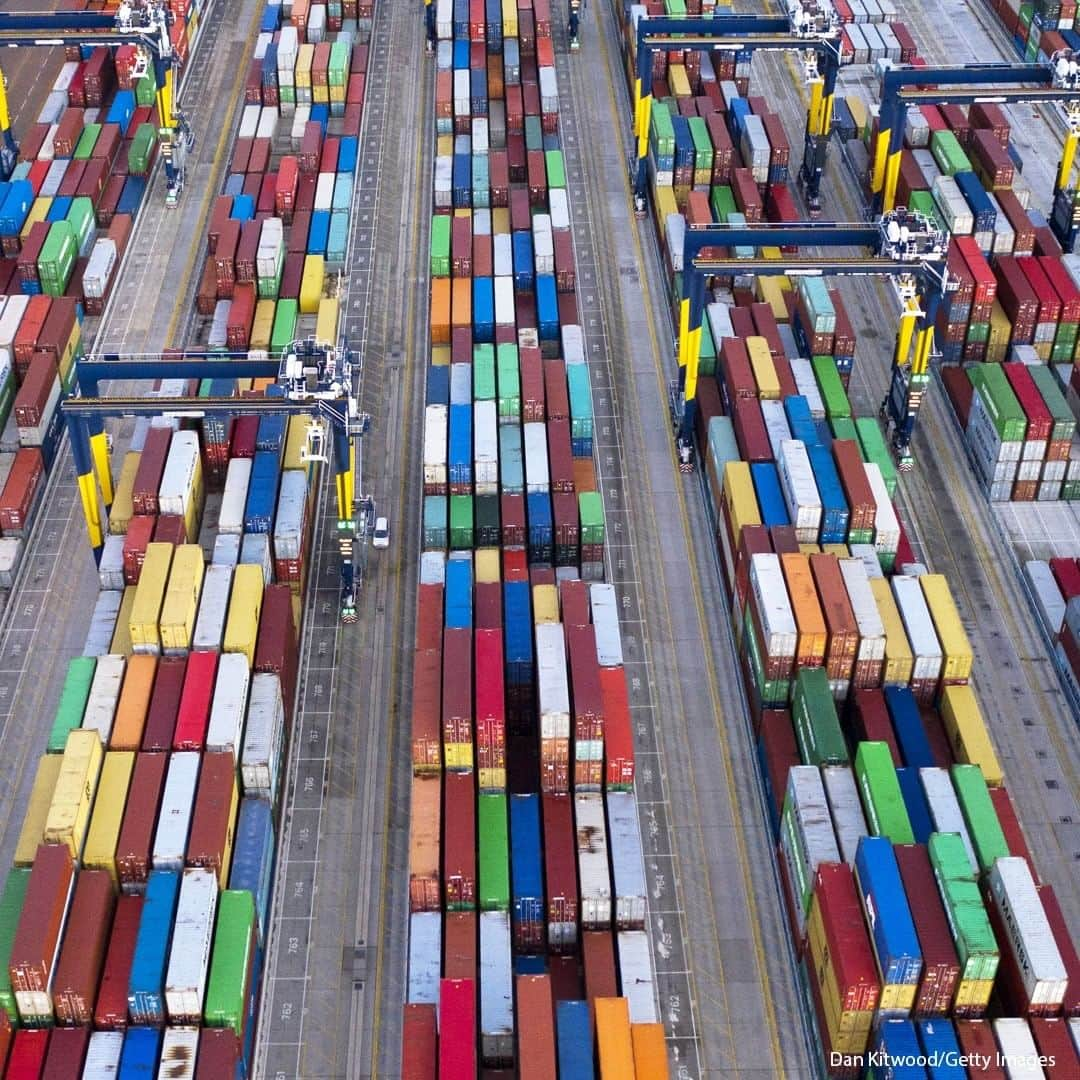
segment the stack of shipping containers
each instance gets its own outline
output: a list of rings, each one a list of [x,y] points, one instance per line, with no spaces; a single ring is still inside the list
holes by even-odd
[[[165,417],[139,421],[123,458],[99,569],[101,587],[82,654],[69,663],[60,701],[54,705],[12,867],[0,895],[0,1061],[7,1061],[8,1076],[165,1075],[204,1079],[249,1075],[296,696],[303,598],[313,538],[318,467],[303,461],[309,417],[244,413],[240,397],[263,395],[266,383],[215,381],[212,385],[160,383],[151,394],[237,396],[237,414],[185,422]],[[267,5],[259,47],[263,55],[282,41],[330,32],[345,44],[344,71],[365,66],[370,6]],[[340,147],[349,137],[321,134],[348,122],[358,129],[364,77],[350,89],[336,77],[326,88],[325,115],[315,121],[323,148],[336,143],[339,171],[351,193],[351,173],[341,169]],[[319,332],[337,340],[337,301],[325,302],[319,285]],[[202,522],[206,492],[221,492],[218,525]],[[283,117],[297,109],[281,92]],[[124,67],[124,48],[105,67]],[[345,214],[346,232],[351,199],[335,212]]]
[[[740,655],[800,984],[815,1018],[819,1051],[832,1076],[859,1075],[848,1056],[874,1049],[920,1054],[941,1050],[1060,1053],[1064,1077],[1080,1068],[1064,1019],[1080,1016],[1080,964],[1051,887],[1039,882],[970,678],[974,657],[948,581],[915,561],[893,504],[897,478],[876,418],[854,416],[845,390],[856,343],[839,295],[819,279],[748,276],[711,282],[697,396],[696,431],[706,499]],[[769,109],[748,91],[749,64],[737,56],[687,51],[657,55],[648,159],[658,241],[666,257],[671,300],[681,297],[681,238],[688,224],[755,219],[788,199],[773,134],[762,143],[754,116],[768,132]],[[985,364],[995,406],[1011,386],[1024,407],[988,408],[987,439],[1014,445],[1020,461],[1072,454],[1073,422],[1046,366]],[[1064,600],[1080,591],[1075,564],[1061,559],[1070,590],[1054,597],[1040,571],[1049,621],[1076,651]],[[639,8],[626,6],[626,43]]]
[[[593,460],[590,372],[577,307],[570,211],[559,131],[559,100],[548,1],[442,3],[437,4],[436,139],[430,297],[431,362],[428,367],[423,460],[423,545],[413,659],[409,973],[403,1045],[405,1077],[470,1076],[482,1069],[516,1066],[542,1077],[592,1075],[593,1031],[604,1076],[663,1078],[668,1066],[645,926],[646,887],[634,785],[634,758],[615,589],[604,581],[604,511]]]

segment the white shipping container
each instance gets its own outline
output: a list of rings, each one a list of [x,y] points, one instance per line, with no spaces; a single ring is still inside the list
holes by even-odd
[[[781,488],[790,519],[795,529],[799,543],[815,543],[819,534],[822,515],[822,505],[805,445],[801,440],[788,439],[781,442],[781,450],[777,465]]]
[[[68,106],[68,98],[66,93],[59,91],[51,91],[47,96],[36,122],[41,124],[56,125]]]
[[[841,861],[820,769],[812,766],[797,766],[789,769],[781,826],[781,846],[784,851],[790,885],[794,893],[795,907],[800,929],[804,927],[817,868],[820,863]]]
[[[597,649],[598,660],[600,667],[620,667],[623,663],[623,658],[618,618],[618,608],[614,586],[606,583],[595,583],[590,585],[590,609]]]
[[[67,61],[62,67],[53,84],[51,90],[54,92],[60,91],[67,92],[75,75],[78,71],[80,64],[76,61]]]
[[[489,151],[489,132],[487,119],[483,117],[474,117],[471,122],[471,151],[473,155],[487,155]]]
[[[545,493],[550,490],[547,439],[547,428],[545,423],[532,422],[523,424],[526,489],[528,493]]]
[[[261,106],[253,104],[248,104],[243,108],[238,134],[238,138],[256,138],[259,120],[261,112]]]
[[[472,404],[473,380],[472,367],[471,363],[453,363],[450,368],[450,404]]]
[[[553,188],[548,191],[549,208],[552,228],[555,232],[569,230],[571,223],[568,198],[566,188]]]
[[[438,1004],[441,969],[442,914],[438,912],[415,912],[410,914],[407,990],[407,1004]]]
[[[580,920],[582,930],[609,930],[611,925],[611,885],[609,871],[604,809],[601,795],[594,793],[579,793],[574,796],[575,821],[580,890]]]
[[[644,929],[646,915],[647,889],[636,797],[632,792],[609,791],[606,795],[615,904],[615,926],[621,930]]]
[[[174,434],[171,440],[159,490],[159,513],[186,516],[188,509],[196,495],[195,486],[196,476],[201,466],[198,436],[195,431],[179,431]]]
[[[898,575],[891,578],[892,589],[914,656],[913,680],[935,680],[940,678],[943,661],[942,651],[922,589],[917,577]]]
[[[313,209],[331,211],[333,203],[333,193],[336,173],[319,173],[317,181]]]
[[[273,140],[276,135],[279,113],[276,106],[265,106],[261,109],[257,126],[256,137]]]
[[[653,964],[647,933],[642,930],[624,930],[617,933],[617,945],[620,994],[628,1000],[630,1020],[632,1024],[659,1023],[660,1017],[657,1006]]]
[[[455,116],[466,117],[471,116],[471,99],[470,72],[466,70],[454,70],[453,100]]]
[[[445,492],[447,481],[448,429],[448,410],[446,405],[428,405],[425,410],[423,459],[424,465],[424,484],[425,490],[438,488]]]
[[[279,33],[278,54],[278,72],[294,72],[299,46],[297,27],[287,24],[282,26]]]
[[[125,586],[123,556],[125,536],[109,534],[105,538],[101,558],[98,568],[99,582],[102,590],[123,590]]]
[[[173,928],[165,986],[165,1005],[171,1024],[197,1025],[201,1023],[218,899],[218,882],[214,872],[201,868],[190,868],[183,871]]]
[[[562,623],[546,623],[535,626],[535,633],[537,661],[538,703],[542,738],[570,738],[569,693],[564,629]]]
[[[428,551],[421,554],[420,579],[420,585],[436,584],[445,585],[446,561],[445,553],[438,551]]]
[[[194,1080],[199,1039],[199,1029],[195,1027],[167,1027],[164,1032],[157,1076],[157,1080]]]
[[[472,212],[473,232],[473,236],[487,236],[492,235],[491,218],[491,210],[486,208],[474,208]]]
[[[114,241],[106,236],[95,241],[83,275],[83,289],[85,296],[93,298],[104,298],[117,260],[117,249]]]
[[[8,297],[0,315],[0,349],[10,350],[16,333],[24,315],[30,299],[28,295],[19,294]]]
[[[1024,563],[1024,572],[1036,602],[1036,606],[1047,632],[1055,639],[1060,632],[1065,619],[1066,603],[1048,563],[1040,560],[1030,560]]]
[[[273,39],[273,35],[267,31],[259,34],[256,42],[254,54],[254,59],[261,60],[265,59],[266,52]]]
[[[90,628],[87,635],[81,655],[91,657],[101,657],[109,652],[123,594],[114,590],[99,592],[92,615]]]
[[[307,124],[310,119],[310,103],[297,103],[290,134],[293,152],[299,152]]]
[[[512,276],[499,276],[494,279],[494,296],[495,318],[496,325],[514,327],[516,320],[516,315],[513,280]]]
[[[1025,992],[1032,1005],[1053,1007],[1063,1002],[1068,982],[1068,975],[1026,859],[1021,857],[1001,857],[996,859],[989,873],[989,889],[1004,928],[1007,945],[1016,961]]]
[[[511,277],[513,273],[512,238],[507,232],[493,236],[493,265],[495,277]]]
[[[778,555],[767,553],[758,553],[751,556],[750,577],[751,594],[762,632],[762,650],[770,657],[781,657],[794,656],[796,651],[797,629]]]
[[[900,524],[879,467],[876,463],[866,462],[863,467],[876,504],[874,549],[879,555],[895,553],[899,545],[900,531]]]
[[[555,273],[552,227],[551,216],[546,214],[535,214],[532,220],[534,265],[536,274],[551,274]]]
[[[191,818],[201,759],[201,754],[196,752],[176,752],[170,758],[154,840],[152,856],[152,867],[158,870],[171,870],[179,872],[183,870]]]
[[[207,730],[205,748],[207,752],[231,752],[235,760],[239,760],[243,741],[244,722],[248,704],[248,697],[251,675],[244,653],[223,653],[219,657],[213,696]]]
[[[55,122],[51,122],[41,146],[38,152],[37,159],[45,161],[53,161],[55,156],[55,140],[58,130],[58,124]]]
[[[510,916],[508,911],[485,911],[480,914],[479,924],[480,952],[480,1010],[481,1058],[485,1064],[498,1065],[512,1061],[514,1054],[514,1022]]]
[[[1045,1072],[1039,1064],[1039,1052],[1027,1020],[1023,1018],[1000,1018],[992,1021],[994,1033],[997,1039],[999,1050],[999,1059],[1009,1080],[1045,1080]]]
[[[265,220],[262,225],[256,259],[256,270],[259,277],[271,278],[276,276],[282,266],[284,255],[284,239],[283,224],[280,218],[272,217]]]
[[[273,804],[276,800],[282,761],[285,713],[279,677],[272,673],[257,673],[252,679],[241,759],[241,780],[245,794],[268,798]]]
[[[440,155],[435,158],[434,181],[434,206],[441,208],[449,208],[452,203],[452,187],[453,159],[451,155]]]
[[[857,622],[860,638],[856,662],[884,660],[886,643],[885,629],[869,581],[869,576],[864,560],[860,558],[840,559],[840,569],[850,603]],[[870,552],[875,567],[880,576],[880,564],[871,547]]]
[[[18,437],[21,446],[39,446],[43,444],[59,404],[61,393],[61,386],[58,374],[54,379],[46,404],[42,410],[40,422],[36,425],[31,427],[17,426]]]
[[[822,767],[823,782],[838,846],[843,860],[853,867],[859,839],[869,834],[853,770],[850,766],[833,766]]]
[[[948,771],[940,768],[919,768],[919,776],[935,831],[957,833],[961,836],[973,873],[978,875],[980,870],[975,851]]]
[[[233,568],[239,563],[241,536],[236,534],[230,535],[219,533],[215,540],[212,555],[212,564],[225,566]]]
[[[1073,1017],[1068,1020],[1070,1034],[1077,1056],[1080,1057],[1080,1017]]]
[[[282,472],[276,514],[274,522],[273,543],[274,558],[281,560],[296,560],[300,558],[304,535],[307,500],[307,476],[303,470],[287,469]]]
[[[217,651],[221,648],[231,589],[233,566],[214,563],[207,567],[204,574],[196,622],[192,640],[192,650],[208,650]]]
[[[108,745],[109,740],[126,667],[126,657],[122,655],[106,654],[98,658],[81,725],[83,729],[96,730],[100,735],[103,744]]]
[[[244,527],[245,509],[253,462],[251,458],[233,458],[228,462],[225,484],[219,516],[218,534],[234,534],[238,536],[242,534]]]
[[[119,1074],[119,1067],[124,1041],[124,1031],[95,1031],[91,1033],[82,1074],[82,1080],[114,1080]]]
[[[680,213],[671,213],[665,216],[665,246],[674,273],[682,273],[684,268],[683,260],[686,229],[686,218]]]
[[[781,452],[781,444],[792,439],[791,433],[783,403],[779,400],[761,400],[760,406],[774,459],[779,460]]]
[[[473,435],[474,439],[474,489],[477,496],[498,494],[499,469],[498,450],[498,428],[497,403],[493,400],[485,400],[474,403]]]
[[[574,363],[585,363],[584,338],[581,326],[577,324],[563,324],[560,329],[561,341],[564,360],[567,365]]]
[[[790,360],[790,365],[799,395],[806,398],[812,417],[816,420],[826,418],[825,407],[811,362],[805,358],[797,357]]]
[[[11,589],[15,584],[15,580],[24,549],[24,540],[20,537],[7,536],[9,537],[0,537],[0,587]]]
[[[437,0],[436,9],[436,33],[440,42],[449,41],[453,38],[453,0]]]
[[[262,570],[265,585],[273,584],[274,577],[270,535],[263,533],[245,533],[242,538],[239,560],[240,564],[253,565],[259,566]]]

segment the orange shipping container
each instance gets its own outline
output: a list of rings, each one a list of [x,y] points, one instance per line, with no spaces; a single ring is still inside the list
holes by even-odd
[[[801,667],[823,667],[827,644],[827,628],[819,602],[808,558],[802,554],[787,553],[780,556],[783,573],[785,578],[798,632],[796,647],[796,666]]]
[[[451,339],[450,334],[451,298],[451,282],[449,278],[433,278],[432,282],[430,319],[431,325],[431,340],[433,345],[443,344],[448,345]]]
[[[439,911],[441,902],[440,874],[441,793],[442,785],[441,776],[413,776],[409,843],[410,911]]]
[[[610,998],[598,998],[595,1002],[598,1059],[600,1080],[634,1080],[636,1074],[634,1064],[628,999],[620,997]]]
[[[858,627],[840,570],[838,557],[830,554],[810,556],[810,565],[817,587],[829,635],[829,641],[826,657],[827,674],[831,682],[845,682],[851,679],[858,650],[859,640]]]
[[[550,977],[546,975],[520,975],[515,978],[516,1002],[516,1013],[519,1021],[518,1054],[520,1080],[557,1080],[553,1001]]]
[[[452,299],[452,312],[451,323],[454,328],[472,326],[472,313],[471,278],[457,278],[453,280]]]
[[[109,750],[125,750],[137,752],[141,749],[144,726],[154,683],[158,658],[152,655],[134,654],[128,658],[124,678],[109,742]]]
[[[637,1076],[654,1080],[668,1080],[669,1072],[667,1053],[663,1025],[659,1023],[637,1023],[631,1025],[631,1031],[635,1071]]]

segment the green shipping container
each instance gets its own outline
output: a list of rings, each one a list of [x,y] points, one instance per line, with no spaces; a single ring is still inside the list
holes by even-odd
[[[295,338],[295,333],[298,316],[298,302],[294,299],[280,299],[276,306],[271,336],[271,348],[275,355],[284,350]]]
[[[474,519],[473,504],[473,497],[468,495],[453,495],[449,497],[450,546],[451,550],[471,550],[474,546],[474,534],[473,523]]]
[[[711,175],[714,162],[714,151],[705,120],[697,115],[689,118],[688,123],[689,131],[694,144],[695,156],[695,171],[707,172]]]
[[[932,195],[929,191],[913,191],[909,198],[909,209],[919,212],[936,222],[939,228],[945,228]]]
[[[962,839],[958,833],[931,833],[928,844],[929,855],[954,941],[960,964],[962,980],[993,980],[999,961],[999,950]]]
[[[716,369],[716,353],[708,318],[704,318],[702,322],[702,329],[699,360],[699,375],[715,375]]]
[[[220,893],[204,1010],[204,1019],[208,1027],[231,1028],[239,1038],[243,1038],[246,1016],[250,1006],[249,983],[250,952],[255,942],[255,908],[252,894],[245,890],[226,890]]]
[[[530,151],[543,151],[543,134],[540,116],[525,116],[525,123],[524,127],[526,144],[526,149]]]
[[[500,502],[498,494],[476,496],[474,501],[475,513],[475,546],[479,548],[484,547],[498,547],[501,541],[500,516]]]
[[[517,346],[509,343],[497,345],[496,358],[498,398],[498,418],[500,423],[516,423],[520,421],[521,409],[520,376]]]
[[[0,1005],[7,1013],[12,1026],[19,1026],[19,1017],[15,997],[9,974],[9,962],[12,947],[22,910],[31,872],[30,868],[12,868],[8,872],[2,895],[0,895]]]
[[[144,77],[136,82],[134,87],[137,106],[151,106],[155,105],[157,92],[156,88],[154,74],[148,73]]]
[[[87,197],[81,196],[73,199],[72,203],[66,216],[66,220],[71,224],[75,235],[75,241],[80,251],[85,250],[85,246],[96,227],[96,222],[93,202]]]
[[[998,435],[1003,441],[1012,442],[1024,441],[1027,425],[1026,416],[999,364],[977,364],[967,369],[971,381],[979,394]]]
[[[10,414],[17,388],[13,369],[9,366],[0,389],[0,429],[5,425]]]
[[[795,679],[792,703],[792,715],[802,760],[807,765],[847,764],[849,759],[825,668],[800,668]]]
[[[578,494],[581,544],[586,545],[602,545],[605,541],[605,524],[603,503],[601,495],[597,492],[582,492]]]
[[[863,460],[877,464],[890,497],[895,498],[897,483],[897,472],[890,452],[886,444],[877,419],[872,417],[863,417],[854,419]]]
[[[132,139],[128,154],[128,165],[129,173],[136,175],[145,175],[149,169],[150,161],[156,139],[156,129],[149,123],[140,124]]]
[[[830,417],[829,422],[834,439],[839,440],[847,440],[855,442],[858,446],[858,433],[853,419],[849,417]]]
[[[495,346],[491,344],[486,343],[474,346],[473,353],[473,401],[493,400],[496,395]]]
[[[546,175],[549,189],[556,188],[565,188],[566,182],[563,155],[560,150],[547,150],[545,154]]]
[[[835,358],[827,355],[816,355],[810,359],[822,397],[828,419],[850,419],[852,415],[850,403],[836,367]]]
[[[876,741],[863,741],[858,744],[855,761],[855,772],[866,817],[872,835],[885,837],[895,844],[913,844],[915,840],[888,744]]]
[[[430,245],[430,272],[432,277],[450,277],[450,267],[451,217],[446,214],[435,214],[432,218]]]
[[[687,8],[685,0],[665,0],[665,13],[674,16],[687,16]]]
[[[424,497],[423,528],[423,550],[428,551],[446,551],[448,544],[448,513],[447,496],[436,495]]]
[[[955,134],[948,130],[939,130],[931,133],[930,148],[938,167],[945,175],[952,176],[959,172],[972,171],[971,162],[961,147]]]
[[[751,606],[747,604],[744,611],[743,639],[748,645],[751,669],[760,698],[771,707],[778,707],[789,698],[791,690],[791,680],[766,680],[765,669],[756,632],[753,625]]]
[[[492,911],[508,911],[510,899],[507,802],[505,794],[479,794],[477,801],[478,868],[478,903],[481,910]]]
[[[798,279],[798,292],[805,305],[810,324],[809,330],[816,334],[834,334],[836,327],[836,313],[826,283],[823,278],[816,277],[808,278],[803,277]]]
[[[997,858],[1010,856],[1009,848],[994,807],[981,768],[976,765],[952,765],[951,772],[954,787],[981,870],[988,873]]]
[[[721,185],[712,187],[710,201],[714,216],[721,223],[726,223],[730,214],[736,213],[737,209],[732,190],[729,186]]]
[[[96,660],[92,657],[76,657],[69,662],[59,702],[47,744],[47,753],[64,753],[68,735],[73,730],[81,726],[96,667]]]
[[[662,156],[673,156],[675,151],[674,131],[670,113],[668,107],[661,102],[655,100],[650,111],[650,143],[657,155]]]
[[[208,379],[204,379],[200,381],[197,397],[202,398],[209,398],[211,395],[212,380]]]
[[[593,413],[588,365],[579,363],[566,365],[571,419],[571,438],[576,439],[591,439],[593,435]]]
[[[970,322],[967,330],[966,341],[973,344],[984,343],[988,342],[990,334],[990,322]]]
[[[38,258],[38,270],[44,294],[53,297],[62,296],[66,289],[78,255],[78,246],[72,224],[66,220],[54,222],[51,226]]]
[[[1053,418],[1051,433],[1051,440],[1072,440],[1076,427],[1076,422],[1064,396],[1059,388],[1054,375],[1045,365],[1032,365],[1027,368]]]
[[[91,158],[95,146],[101,132],[101,124],[95,123],[85,127],[74,149],[73,156],[74,160],[87,160]]]
[[[340,40],[332,43],[328,67],[328,82],[330,86],[346,86],[350,64],[350,48],[346,41]]]

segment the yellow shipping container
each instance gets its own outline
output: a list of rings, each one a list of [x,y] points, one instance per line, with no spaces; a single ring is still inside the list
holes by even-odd
[[[235,831],[238,815],[240,793],[236,775],[234,774],[231,786],[230,803],[225,843],[222,854],[221,864],[219,868],[219,887],[224,890],[228,887],[228,880],[235,837]]]
[[[261,299],[257,302],[250,339],[250,349],[268,351],[270,347],[272,331],[276,308],[276,302],[272,299]]]
[[[802,554],[807,556],[821,553],[821,549],[819,545],[814,543],[800,543],[799,547]]]
[[[120,473],[114,492],[114,500],[109,512],[109,534],[114,535],[125,535],[129,522],[134,513],[132,495],[134,482],[141,457],[141,452],[132,451],[125,454]]]
[[[449,366],[451,362],[451,347],[448,345],[434,345],[431,350],[431,362],[433,366]]]
[[[492,208],[492,231],[493,235],[511,235],[510,213],[508,208],[502,207]]]
[[[130,617],[130,634],[133,651],[139,653],[159,653],[161,646],[158,625],[172,561],[174,545],[170,543],[151,542],[147,546],[146,553]]]
[[[37,197],[32,204],[27,217],[20,232],[20,239],[26,240],[34,224],[45,221],[52,204],[52,197]]]
[[[55,789],[46,820],[44,839],[46,843],[64,844],[75,859],[80,858],[88,827],[104,753],[100,736],[95,729],[73,729],[68,736]]]
[[[456,769],[461,770],[473,768],[473,743],[458,744],[454,743],[444,743],[444,768],[449,769]]]
[[[783,258],[783,253],[779,247],[775,246],[762,246],[761,250],[761,258],[773,261],[777,261]]]
[[[761,525],[761,519],[749,464],[744,461],[729,461],[724,464],[723,491],[724,501],[730,517],[733,539],[733,549],[737,548],[742,529],[749,525]]]
[[[847,545],[840,543],[822,544],[822,552],[825,554],[831,554],[835,555],[839,558],[847,558],[851,556]]]
[[[250,378],[246,378],[242,379],[237,379],[236,382],[237,394],[240,395],[252,389],[253,380]]]
[[[14,865],[18,867],[31,867],[38,847],[43,842],[48,815],[55,791],[63,759],[60,754],[43,754],[39,760],[34,781],[26,808],[14,856]]]
[[[183,544],[176,547],[161,613],[159,628],[163,652],[176,654],[185,652],[189,648],[197,614],[205,567],[204,552],[199,544]]]
[[[906,1013],[913,1009],[915,995],[918,988],[916,984],[886,984],[881,987],[880,1010],[896,1010]]]
[[[339,302],[338,298],[323,298],[319,303],[316,324],[315,342],[326,345],[336,345],[338,338]]]
[[[768,303],[777,322],[788,322],[788,313],[784,298],[786,278],[781,276],[763,275],[758,275],[755,280],[756,299],[760,302]]]
[[[453,215],[455,218],[472,219],[472,210],[469,208],[456,208]]]
[[[992,307],[986,359],[990,362],[1003,362],[1006,358],[1012,330],[1011,323],[999,302],[995,300]]]
[[[885,685],[909,685],[913,673],[914,657],[897,607],[888,580],[884,578],[870,578],[870,584],[886,634],[884,677]]]
[[[113,637],[110,644],[110,653],[130,657],[133,653],[132,641],[130,632],[131,616],[137,591],[137,586],[128,586],[124,589]]]
[[[513,37],[518,37],[518,16],[516,0],[502,0],[501,5],[501,14],[504,37],[508,36]]]
[[[329,104],[329,87],[325,84],[320,85],[313,85],[312,90],[312,99],[314,104]]]
[[[246,656],[250,667],[253,663],[264,586],[263,573],[260,567],[249,564],[242,564],[235,567],[224,635],[223,652],[243,652]]]
[[[299,309],[301,314],[310,314],[314,315],[318,313],[319,303],[322,298],[325,272],[324,268],[325,262],[324,257],[320,255],[307,255],[305,259],[299,299]]]
[[[115,855],[136,755],[129,751],[113,751],[105,753],[99,784],[83,855],[83,868],[103,870],[109,873],[115,889],[120,889]]]
[[[476,584],[498,583],[501,579],[501,553],[499,548],[482,548],[475,551],[474,556],[474,569]]]
[[[946,578],[940,574],[920,575],[919,580],[943,653],[942,679],[946,682],[965,682],[970,678],[973,664],[973,651],[962,623]]]
[[[482,768],[478,770],[478,776],[481,789],[490,791],[499,790],[504,790],[506,786],[506,772],[505,768]]]
[[[304,43],[299,46],[294,72],[295,86],[299,87],[310,88],[312,84],[311,76],[315,45],[311,43]]]
[[[854,95],[849,95],[850,99],[846,96],[845,101],[852,115],[859,139],[865,138],[868,121],[868,111],[866,106],[862,100]]]
[[[685,66],[681,64],[670,64],[668,68],[668,86],[673,96],[677,98],[687,98],[692,96],[690,84]]]
[[[958,985],[953,1007],[969,1006],[968,1015],[978,1015],[989,1006],[989,1002],[993,987],[993,980],[961,980]]]
[[[765,400],[775,400],[780,398],[780,386],[774,363],[769,348],[767,339],[761,336],[752,336],[745,339],[745,345],[760,399]]]
[[[559,622],[558,592],[556,585],[543,584],[534,586],[532,590],[534,625]]]
[[[634,1062],[628,999],[624,997],[606,998],[594,998],[595,1022],[600,1080],[635,1080],[636,1074]],[[652,1080],[643,1076],[642,1080]]]
[[[302,606],[301,597],[297,592],[293,591],[291,599],[291,605],[294,624],[298,638],[301,632],[303,608]]]
[[[666,221],[667,215],[673,213],[678,213],[678,209],[673,188],[666,186],[656,186],[655,191],[655,210],[658,221],[663,225]]]
[[[957,762],[979,766],[988,785],[997,786],[1003,784],[1003,772],[972,687],[965,684],[946,686],[942,694],[940,711],[953,752]]]

